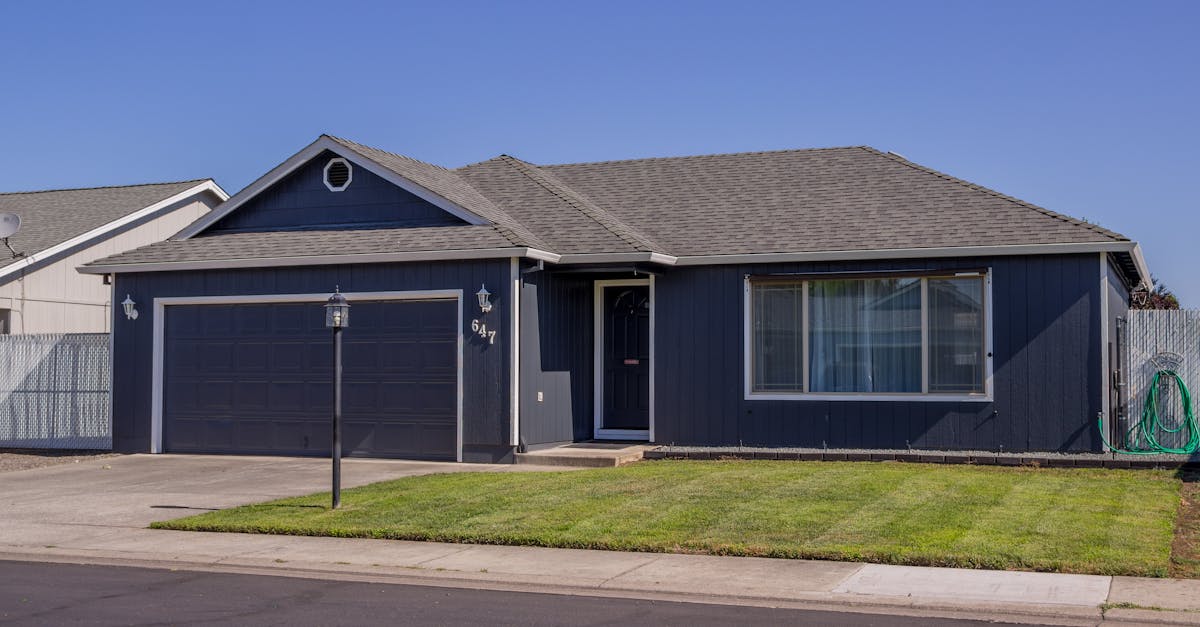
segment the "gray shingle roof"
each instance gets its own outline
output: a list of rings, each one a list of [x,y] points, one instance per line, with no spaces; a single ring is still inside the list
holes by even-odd
[[[103,260],[96,265],[320,255],[532,247],[559,254],[654,252],[678,257],[691,256],[942,248],[1010,245],[1129,242],[1127,237],[930,169],[869,147],[807,149],[537,166],[507,155],[451,170],[345,140],[326,136],[357,155],[383,166],[491,222],[490,226],[448,227],[391,230],[303,231],[205,236],[158,244]]]
[[[330,139],[358,154],[435,193],[497,226],[512,245],[546,248],[546,243],[452,171],[407,157],[359,144],[349,140],[326,135]]]
[[[504,155],[493,159],[461,168],[456,172],[531,230],[543,235],[548,244],[548,249],[558,253],[630,252],[659,250],[660,246],[618,218],[565,185],[555,177],[542,169],[510,156]]]
[[[19,232],[10,238],[10,243],[16,251],[28,255],[40,252],[154,204],[197,185],[207,179],[189,181],[125,186],[8,193],[0,193],[0,212],[10,212],[21,216],[22,226]],[[8,250],[0,247],[0,269],[17,261],[9,258]]]
[[[567,184],[666,247],[660,251],[677,256],[765,253],[1127,241],[1122,235],[1047,210],[864,146],[542,166]]]
[[[94,263],[98,265],[276,258],[434,251],[510,248],[511,244],[498,228],[490,225],[358,230],[254,232],[225,234],[159,242],[109,257]]]

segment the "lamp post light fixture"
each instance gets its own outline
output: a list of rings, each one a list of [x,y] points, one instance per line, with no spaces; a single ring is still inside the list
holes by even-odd
[[[139,313],[135,307],[136,304],[128,293],[126,299],[121,303],[125,314],[128,320],[137,320]]]
[[[481,289],[476,294],[481,312],[486,314],[492,310],[492,305],[490,301],[490,293],[486,288],[486,286],[481,284]]]
[[[332,505],[331,509],[337,509],[340,505],[341,452],[342,454],[341,436],[342,376],[342,346],[341,331],[349,326],[349,302],[340,292],[340,288],[335,287],[335,293],[330,297],[325,305],[326,315],[326,326],[333,331],[334,359],[334,392],[332,438]]]

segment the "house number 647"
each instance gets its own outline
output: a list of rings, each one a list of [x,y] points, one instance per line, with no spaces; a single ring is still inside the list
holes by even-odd
[[[477,318],[471,321],[471,327],[472,331],[482,338],[487,339],[489,344],[494,344],[494,339],[496,334],[496,330],[490,330],[487,328],[486,323],[481,323]]]

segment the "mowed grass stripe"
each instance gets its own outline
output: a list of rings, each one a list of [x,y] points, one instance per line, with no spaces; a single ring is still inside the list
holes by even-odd
[[[343,491],[343,509],[329,511],[327,493],[214,512],[154,525],[160,528],[300,534],[611,549],[855,560],[889,563],[1162,576],[1168,572],[1173,528],[1182,484],[1171,472],[1088,469],[1039,469],[887,463],[664,460],[619,468],[545,473],[452,473],[406,478]]]

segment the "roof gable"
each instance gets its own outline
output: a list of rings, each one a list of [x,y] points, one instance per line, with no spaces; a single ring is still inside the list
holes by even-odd
[[[332,191],[325,183],[325,168],[337,156],[329,151],[324,151],[244,203],[238,210],[226,215],[203,232],[204,237],[224,233],[305,230],[372,229],[467,225],[466,221],[365,169],[353,168],[348,186],[339,191]]]
[[[315,141],[236,194],[208,215],[183,230],[174,239],[188,239],[205,231],[255,198],[274,187],[291,174],[326,152],[347,159],[356,169],[361,168],[470,225],[492,225],[515,246],[539,246],[540,240],[451,172],[443,168],[326,135],[322,136]]]

